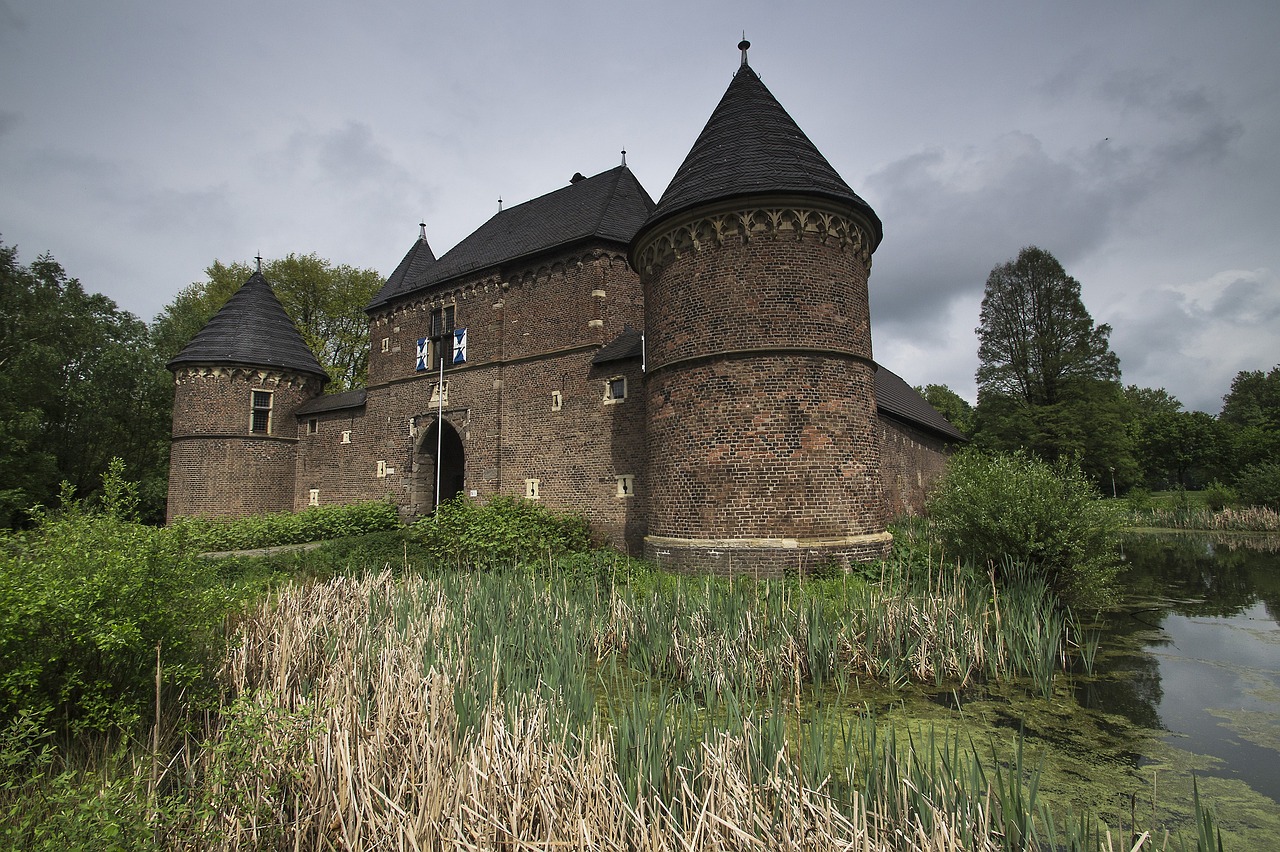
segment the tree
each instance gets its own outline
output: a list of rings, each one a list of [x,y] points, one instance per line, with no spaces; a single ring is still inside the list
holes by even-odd
[[[1048,251],[1028,246],[1013,260],[995,267],[988,277],[980,313],[978,386],[979,396],[976,424],[979,445],[1008,452],[1023,447],[1048,460],[1077,457],[1085,471],[1098,482],[1111,476],[1126,483],[1137,475],[1124,425],[1126,406],[1119,382],[1119,360],[1109,347],[1110,326],[1096,324],[1082,303],[1079,284]]]
[[[346,390],[364,383],[368,354],[368,319],[363,310],[384,283],[378,271],[334,264],[313,254],[291,255],[263,264],[263,274],[309,346],[330,375],[329,392]],[[224,264],[217,260],[206,269],[207,280],[185,287],[154,321],[153,334],[157,348],[170,358],[177,354],[253,273],[253,267],[244,263]]]
[[[121,457],[134,475],[149,483],[167,464],[170,384],[158,389],[153,379],[160,363],[149,345],[147,328],[137,317],[122,311],[107,296],[89,293],[50,256],[41,256],[27,268],[18,263],[17,248],[0,246],[0,426],[6,439],[0,445],[0,524],[14,525],[31,505],[51,503],[64,479],[83,497],[95,493],[112,456]]]
[[[929,384],[922,387],[916,387],[915,390],[950,423],[962,432],[967,434],[973,431],[974,410],[970,403],[956,393],[945,384]]]
[[[978,393],[1013,397],[1030,405],[1053,405],[1069,397],[1081,382],[1120,380],[1119,360],[1109,348],[1110,325],[1096,325],[1081,301],[1080,286],[1050,253],[1035,247],[1024,248],[1015,260],[995,267],[988,278],[980,311]]]
[[[1235,475],[1254,465],[1280,462],[1280,364],[1269,371],[1242,371],[1233,379],[1229,393],[1225,396],[1219,419],[1226,433],[1228,467]]]

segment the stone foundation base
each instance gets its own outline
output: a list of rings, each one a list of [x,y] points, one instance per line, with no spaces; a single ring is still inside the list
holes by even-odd
[[[893,536],[886,532],[825,539],[695,539],[654,536],[645,536],[644,553],[646,559],[667,570],[724,574],[748,574],[758,576],[804,575],[817,572],[828,572],[834,569],[846,570],[853,564],[887,557]]]

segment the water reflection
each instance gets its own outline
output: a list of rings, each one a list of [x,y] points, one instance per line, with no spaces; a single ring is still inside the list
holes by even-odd
[[[1127,571],[1121,582],[1129,593],[1122,607],[1106,615],[1101,622],[1104,636],[1094,677],[1076,682],[1076,698],[1083,707],[1124,716],[1137,725],[1168,731],[1167,738],[1178,747],[1223,761],[1211,773],[1243,780],[1256,790],[1280,802],[1280,753],[1274,732],[1280,719],[1280,580],[1280,557],[1274,547],[1249,548],[1239,539],[1217,539],[1194,535],[1142,535],[1125,540]]]

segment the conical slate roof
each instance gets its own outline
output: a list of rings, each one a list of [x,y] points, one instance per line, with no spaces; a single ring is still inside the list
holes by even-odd
[[[500,211],[457,245],[416,275],[409,271],[393,286],[394,274],[365,310],[372,310],[398,297],[478,270],[496,266],[590,238],[604,239],[624,244],[628,243],[653,209],[653,201],[629,169],[623,165],[588,178],[577,179],[568,186],[522,204]]]
[[[721,100],[658,203],[649,224],[708,202],[766,193],[800,193],[823,196],[850,205],[866,215],[874,227],[876,244],[882,237],[881,222],[869,205],[848,186],[744,60]]]
[[[308,347],[260,271],[255,272],[180,352],[166,365],[171,371],[182,365],[241,366],[261,367],[314,375],[327,381],[328,375]]]
[[[402,289],[406,282],[411,282],[424,276],[432,265],[436,263],[436,258],[427,241],[424,223],[419,237],[370,303],[376,305],[385,302],[390,295]]]

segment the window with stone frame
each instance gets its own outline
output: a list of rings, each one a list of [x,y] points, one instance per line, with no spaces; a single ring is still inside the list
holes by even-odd
[[[442,358],[446,366],[452,364],[455,320],[455,306],[447,305],[432,311],[429,339],[431,344],[431,369],[439,371]]]
[[[250,429],[251,433],[262,434],[270,434],[272,404],[273,406],[273,391],[253,390],[251,394],[251,408]]]
[[[603,401],[607,404],[616,403],[620,402],[626,399],[627,393],[627,382],[625,376],[612,376],[605,383],[605,392]]]

